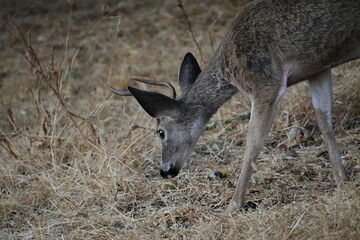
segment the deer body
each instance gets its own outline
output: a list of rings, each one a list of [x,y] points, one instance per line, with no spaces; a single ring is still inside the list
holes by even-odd
[[[159,135],[162,140],[162,160],[160,168],[161,175],[165,178],[175,177],[192,151],[197,140],[202,133],[208,121],[221,105],[237,93],[241,92],[250,97],[252,104],[250,121],[246,141],[244,159],[241,174],[232,199],[227,210],[232,213],[243,205],[253,170],[252,166],[261,150],[272,124],[278,104],[288,87],[304,80],[309,81],[312,100],[318,123],[329,152],[329,156],[336,183],[340,186],[347,178],[336,142],[331,120],[332,103],[331,68],[360,57],[360,0],[350,1],[299,1],[271,0],[269,1],[254,1],[242,8],[235,18],[227,34],[205,69],[201,71],[194,57],[188,53],[185,57],[181,66],[179,76],[180,87],[183,93],[179,98],[173,99],[158,93],[143,91],[128,87],[131,93],[148,113],[159,120]],[[110,89],[114,92],[121,95],[119,90]]]

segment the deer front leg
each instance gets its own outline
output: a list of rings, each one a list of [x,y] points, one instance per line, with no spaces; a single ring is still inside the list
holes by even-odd
[[[264,144],[264,142],[272,125],[278,102],[275,95],[274,101],[266,101],[266,103],[262,100],[253,101],[252,106],[251,117],[248,129],[244,159],[243,165],[239,179],[237,183],[235,191],[228,207],[227,212],[231,214],[241,207],[244,203],[245,197],[252,174],[253,170],[253,166],[252,166],[260,152]]]
[[[342,164],[340,155],[332,125],[332,91],[331,70],[329,69],[318,74],[309,79],[309,82],[312,99],[312,103],[315,110],[315,113],[318,124],[329,153],[329,157],[333,172],[335,180],[338,186],[340,186],[347,180],[347,176],[344,168]]]

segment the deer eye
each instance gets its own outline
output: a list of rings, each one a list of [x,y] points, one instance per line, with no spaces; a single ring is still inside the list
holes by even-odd
[[[165,137],[165,132],[162,130],[158,130],[157,132],[157,136],[158,135],[160,139],[164,139]]]

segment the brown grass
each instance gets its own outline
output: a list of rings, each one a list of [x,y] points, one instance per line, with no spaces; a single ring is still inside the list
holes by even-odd
[[[160,148],[154,132],[155,121],[149,118],[133,99],[111,96],[104,83],[110,83],[120,89],[130,83],[143,89],[155,89],[146,85],[129,82],[129,78],[133,76],[170,81],[176,85],[177,73],[184,52],[191,51],[199,57],[199,52],[188,31],[187,23],[177,1],[132,1],[116,4],[112,1],[74,1],[73,6],[67,1],[48,1],[5,1],[2,5],[0,45],[0,164],[0,239],[360,239],[360,156],[359,152],[360,126],[360,61],[352,62],[334,69],[334,126],[346,169],[352,180],[342,189],[336,189],[323,142],[314,119],[306,84],[300,84],[289,89],[282,102],[271,133],[258,162],[259,167],[252,180],[247,207],[235,217],[229,217],[223,213],[231,197],[243,154],[243,144],[248,120],[236,119],[225,121],[233,117],[248,114],[250,102],[242,96],[237,96],[223,106],[209,123],[219,122],[216,127],[205,132],[189,161],[177,178],[170,180],[162,180],[158,172]],[[224,34],[227,25],[239,6],[237,1],[206,0],[201,3],[182,2],[193,28],[206,62]],[[42,73],[35,72],[19,51],[27,51],[8,16],[26,33],[31,28],[31,44],[42,67]],[[221,171],[226,178],[208,179],[208,174],[215,170]]]

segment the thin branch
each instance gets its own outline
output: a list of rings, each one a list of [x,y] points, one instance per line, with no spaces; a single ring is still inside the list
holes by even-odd
[[[12,149],[11,143],[10,141],[3,131],[0,129],[1,134],[0,137],[0,146],[4,148],[5,150],[9,152],[9,154],[15,158],[16,159],[20,158],[19,157]],[[3,141],[5,144],[5,145],[2,143]]]
[[[18,131],[18,127],[17,129],[13,116],[13,113],[11,109],[8,109],[7,111],[8,121],[13,131],[16,132]]]
[[[82,119],[83,121],[87,121],[86,119],[73,113],[69,111],[65,102],[59,91],[53,85],[50,80],[54,77],[60,77],[59,74],[52,74],[55,76],[49,76],[44,73],[43,69],[36,53],[32,47],[30,37],[30,33],[29,31],[27,40],[24,34],[15,22],[12,21],[12,24],[16,27],[19,37],[27,51],[20,51],[31,66],[35,71],[38,75],[39,73],[40,81],[45,81],[54,93],[58,100],[61,106],[66,113],[68,118],[78,131],[83,138],[93,147],[102,152],[103,152],[98,146],[85,135],[79,127],[74,118],[75,117]]]
[[[83,133],[74,119],[75,118],[79,118],[87,123],[93,128],[91,122],[87,119],[77,115],[68,109],[64,99],[59,91],[51,82],[51,80],[58,80],[61,76],[58,71],[50,73],[50,75],[45,74],[36,53],[32,47],[31,40],[27,40],[23,32],[16,24],[12,19],[9,19],[9,22],[14,26],[21,41],[25,49],[17,49],[13,47],[13,49],[23,55],[34,71],[35,73],[39,74],[40,81],[45,81],[49,86],[54,93],[60,104],[62,108],[66,113],[66,115],[69,120],[74,126],[80,134],[87,142],[87,143],[98,151],[107,155],[109,155],[106,151],[101,149]],[[5,140],[0,138],[6,145],[0,142],[1,147],[5,148],[14,158],[18,158],[18,155],[12,151],[10,142],[7,140],[5,134]],[[133,169],[120,159],[116,156],[110,155],[119,161],[125,167],[131,171],[139,175],[143,175]],[[94,132],[94,129],[91,130]],[[30,37],[30,35],[27,36]]]
[[[201,59],[202,63],[204,63],[204,59],[202,51],[196,39],[195,38],[192,28],[192,27],[186,12],[183,6],[182,1],[183,0],[178,0],[178,6],[182,11],[186,21],[192,38],[200,54]]]

